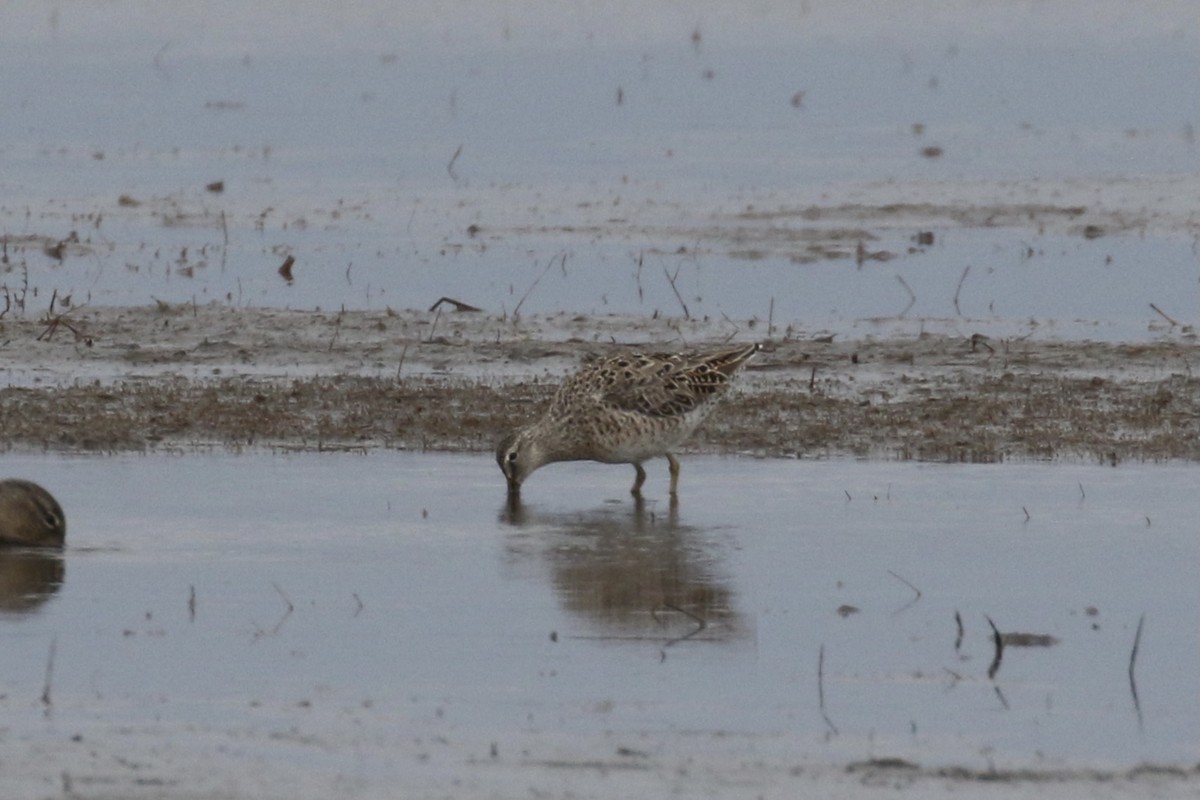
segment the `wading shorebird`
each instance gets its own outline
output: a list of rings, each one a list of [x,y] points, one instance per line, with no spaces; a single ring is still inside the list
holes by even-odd
[[[9,545],[43,547],[61,547],[65,541],[66,526],[65,517],[60,505],[50,493],[36,483],[20,479],[0,480],[0,545]]]
[[[676,497],[680,466],[672,451],[680,447],[711,412],[719,398],[727,391],[735,374],[761,348],[757,343],[713,351],[670,354],[629,353],[596,360],[566,379],[556,393],[544,417],[503,437],[496,447],[497,462],[506,477],[510,496],[517,495],[523,482],[538,468],[552,462],[579,460],[633,464],[637,474],[630,493],[639,498],[646,475],[642,462],[663,455],[669,461],[671,497]]]

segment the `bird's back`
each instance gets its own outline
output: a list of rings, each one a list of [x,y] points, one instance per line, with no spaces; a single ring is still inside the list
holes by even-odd
[[[627,353],[594,361],[566,380],[555,396],[548,414],[570,428],[583,447],[594,452],[599,460],[634,461],[666,452],[686,439],[711,411],[717,399],[726,392],[739,369],[759,348],[755,344],[713,351],[673,353]]]

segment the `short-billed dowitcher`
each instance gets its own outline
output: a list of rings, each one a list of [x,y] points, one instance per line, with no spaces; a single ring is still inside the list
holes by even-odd
[[[497,444],[496,459],[507,479],[510,495],[516,495],[525,479],[538,468],[552,462],[579,460],[633,464],[637,473],[631,492],[639,498],[646,474],[641,462],[662,455],[669,461],[671,496],[676,496],[680,466],[672,452],[686,440],[713,409],[717,400],[726,392],[735,374],[760,347],[753,344],[713,351],[666,354],[629,353],[597,360],[563,381],[544,416],[532,424],[509,433]]]
[[[50,493],[36,483],[20,479],[0,480],[0,544],[42,547],[62,547],[65,538],[66,528],[65,516],[60,505]]]

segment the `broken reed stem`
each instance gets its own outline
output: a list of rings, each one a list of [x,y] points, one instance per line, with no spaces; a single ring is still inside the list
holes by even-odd
[[[339,312],[335,324],[335,330],[328,347],[328,352],[332,352],[339,336],[342,323],[343,314]]]
[[[962,618],[960,613],[957,609],[954,616],[957,630],[954,648],[956,652],[960,651],[965,632]]]
[[[54,664],[56,652],[57,636],[55,635],[52,639],[49,648],[45,672],[44,688],[40,699],[44,707],[48,710],[51,705],[51,692]]]
[[[1128,672],[1131,693],[1138,719],[1140,731],[1143,725],[1143,720],[1139,697],[1136,684],[1135,673],[1136,660],[1140,644],[1145,618],[1144,612],[1140,617],[1136,630],[1129,661]]]
[[[541,280],[552,267],[556,257],[551,257],[546,266],[528,288],[518,302],[512,313],[514,320],[518,318],[520,309],[523,304]],[[564,252],[561,256],[565,264],[566,253]]]
[[[287,613],[291,614],[294,609],[293,603],[287,595],[276,582],[272,581],[271,585],[285,602],[287,609]]]
[[[435,316],[430,329],[426,342],[432,343],[435,330],[438,322],[442,313],[441,309],[439,306],[435,312]]]
[[[454,152],[446,167],[446,171],[453,181],[457,183],[459,179],[454,170],[455,163],[463,151],[464,144],[460,144]]]
[[[1004,647],[1003,637],[995,624],[990,617],[985,615],[985,618],[992,628],[995,651],[993,660],[988,670],[988,676],[990,680],[993,680],[1000,666]]]
[[[963,285],[970,271],[970,267],[969,265],[964,268],[964,270],[956,287],[953,299],[953,304],[957,314],[963,316],[959,306],[959,296]]]
[[[690,319],[690,312],[679,291],[676,284],[676,280],[680,269],[682,265],[677,266],[674,276],[672,275],[664,263],[663,268],[664,274],[668,281],[684,313],[685,319]]]
[[[819,649],[818,664],[818,691],[819,707],[822,717],[828,728],[830,733],[835,736],[839,735],[839,731],[828,715],[825,708],[825,700],[823,684],[824,646],[822,642]]]
[[[396,379],[398,382],[401,378],[401,374],[408,348],[407,342],[403,347],[400,356],[396,374]]]
[[[910,297],[908,305],[899,313],[898,317],[904,317],[917,301],[917,297],[911,288],[900,274],[896,274],[896,279],[906,291]]]
[[[887,570],[888,574],[904,584],[913,591],[918,600],[922,595],[922,592],[913,584],[895,572],[889,569]]]
[[[1149,303],[1150,308],[1161,316],[1173,327],[1177,326],[1181,323],[1179,323],[1160,309],[1155,303]]]
[[[634,276],[637,289],[639,304],[643,302],[644,296],[643,287],[641,281],[641,274],[644,262],[644,253],[640,250],[636,262],[637,268]]]

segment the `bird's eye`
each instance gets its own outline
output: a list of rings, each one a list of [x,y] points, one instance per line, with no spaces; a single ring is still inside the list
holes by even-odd
[[[507,456],[507,461],[510,463],[515,463],[518,457],[518,453],[514,450],[509,452]]]

